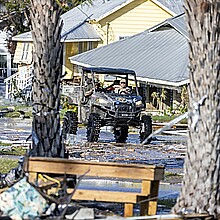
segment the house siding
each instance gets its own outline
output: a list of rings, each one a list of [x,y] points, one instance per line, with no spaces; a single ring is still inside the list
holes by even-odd
[[[72,78],[73,70],[73,65],[70,63],[69,56],[72,56],[78,54],[78,43],[74,43],[68,42],[70,43],[65,43],[65,45],[64,50],[65,48],[64,54],[65,52],[63,67],[63,72],[67,74],[65,75],[64,79],[67,79]]]
[[[142,32],[172,16],[171,14],[150,0],[137,0],[130,3],[106,17],[98,21],[92,20],[90,22],[99,34],[102,39],[100,42],[82,42],[81,40],[86,38],[79,39],[79,42],[64,42],[63,54],[62,73],[67,75],[63,79],[72,79],[75,71],[77,76],[77,69],[70,63],[69,57],[70,57],[97,47],[99,47],[118,40],[122,37],[132,36],[133,35]],[[29,66],[32,62],[32,54],[33,44],[30,42],[18,42],[14,58],[14,63],[17,63],[21,65],[25,65]],[[24,44],[28,44],[26,43],[30,43],[28,54],[28,59],[22,59],[24,56]],[[25,39],[27,40],[27,35]]]
[[[65,43],[65,45],[64,50],[65,48],[64,55],[63,72],[63,73],[67,73],[66,74],[64,78],[65,79],[71,79],[73,76],[73,66],[69,59],[69,57],[73,56],[78,54],[89,50],[90,49],[96,48],[98,44],[98,42],[73,42],[75,43],[67,42],[69,43]]]
[[[98,42],[92,42],[92,48],[88,48],[88,42],[66,42],[65,45],[63,55],[63,66],[62,71],[67,74],[64,79],[68,79],[72,77],[73,73],[73,66],[68,58],[77,54],[81,53],[93,48],[99,47],[118,40],[122,37],[130,36],[141,32],[163,21],[172,16],[170,14],[156,4],[149,0],[140,0],[138,1],[134,1],[127,5],[110,15],[104,18],[98,22],[90,21],[102,37],[102,41]],[[24,44],[29,42],[18,42],[14,58],[14,63],[18,63],[31,64],[32,60],[32,55],[31,51],[33,47],[32,43],[29,49],[28,56],[28,60],[21,60],[22,55],[23,51]],[[105,24],[109,23],[108,26]]]
[[[112,14],[101,20],[96,24],[101,30],[103,36],[104,44],[107,44],[107,29],[108,31],[108,43],[118,40],[121,37],[131,36],[138,33],[142,32],[151,27],[163,21],[168,18],[173,16],[167,12],[163,9],[151,1],[142,0],[140,1],[135,1],[129,4]],[[106,26],[107,22],[109,22],[109,27]]]

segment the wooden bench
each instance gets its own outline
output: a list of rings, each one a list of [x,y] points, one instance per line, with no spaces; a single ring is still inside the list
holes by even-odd
[[[141,193],[131,192],[108,191],[96,190],[91,190],[77,189],[74,194],[72,198],[74,200],[82,200],[108,202],[113,202],[124,203],[124,217],[133,216],[133,205],[140,202],[140,215],[155,215],[157,207],[157,199],[159,187],[159,181],[164,178],[164,167],[160,166],[147,165],[133,164],[124,164],[118,163],[100,162],[78,161],[65,159],[53,158],[32,157],[27,160],[26,166],[25,170],[29,172],[33,178],[32,181],[36,181],[37,177],[36,173],[37,174],[67,174],[79,176],[84,175],[89,177],[112,178],[116,178],[130,180],[141,180]]]

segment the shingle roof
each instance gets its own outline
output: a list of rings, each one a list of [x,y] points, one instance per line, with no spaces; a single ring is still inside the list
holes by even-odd
[[[188,63],[188,41],[185,35],[176,29],[179,27],[167,26],[168,23],[172,24],[169,18],[164,24],[165,29],[157,29],[157,31],[150,31],[148,30],[124,40],[118,41],[102,47],[77,55],[70,58],[71,62],[85,66],[97,66],[117,68],[134,69],[138,77],[147,78],[149,82],[155,80],[164,81],[177,84],[188,79],[188,71],[187,67]],[[173,19],[184,19],[183,15]],[[184,27],[179,28],[184,30]]]

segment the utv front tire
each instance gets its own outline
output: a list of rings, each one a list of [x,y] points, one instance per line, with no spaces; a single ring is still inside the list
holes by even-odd
[[[125,143],[127,139],[128,135],[128,126],[117,126],[119,127],[114,127],[114,135],[116,143]]]
[[[142,143],[152,132],[152,120],[151,116],[147,115],[143,115],[141,118],[140,133],[140,142]],[[148,144],[151,142],[151,139],[150,139],[145,143]]]
[[[67,111],[64,116],[63,123],[63,132],[66,137],[66,134],[75,134],[77,133],[78,121],[77,113],[72,111]]]
[[[88,120],[87,129],[87,141],[90,142],[97,142],[99,137],[101,125],[101,119],[99,115],[100,114],[92,113],[91,113]]]

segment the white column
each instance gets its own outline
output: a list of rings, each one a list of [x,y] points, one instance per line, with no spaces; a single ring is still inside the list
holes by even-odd
[[[5,98],[6,99],[10,98],[9,97],[9,84],[7,80],[6,85]]]
[[[63,44],[63,59],[62,70],[62,74],[63,76],[65,72],[66,60],[66,44],[67,43],[63,42],[64,46]]]
[[[7,55],[7,77],[11,76],[11,55],[9,52]]]

